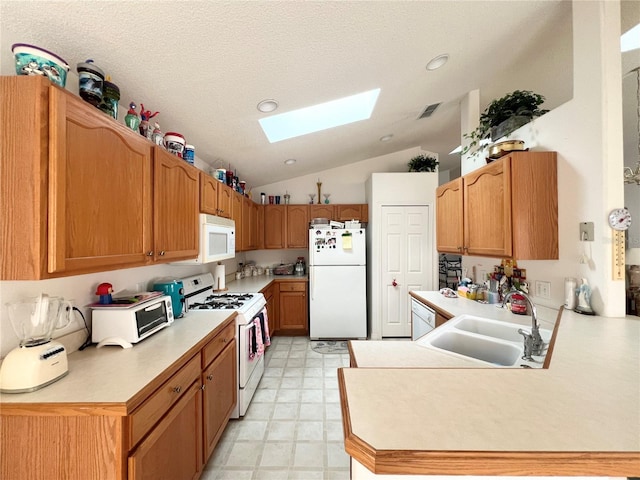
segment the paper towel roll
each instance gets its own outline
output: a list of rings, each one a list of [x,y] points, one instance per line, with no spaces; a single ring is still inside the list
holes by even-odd
[[[214,269],[213,275],[214,279],[214,290],[225,290],[225,265],[221,264],[217,264]]]

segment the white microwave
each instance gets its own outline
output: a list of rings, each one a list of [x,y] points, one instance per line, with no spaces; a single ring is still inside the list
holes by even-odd
[[[226,259],[230,259],[235,257],[235,221],[222,217],[206,214],[200,214],[200,243],[199,254],[196,259],[189,260],[173,263],[182,265],[189,264],[203,264],[215,262]]]

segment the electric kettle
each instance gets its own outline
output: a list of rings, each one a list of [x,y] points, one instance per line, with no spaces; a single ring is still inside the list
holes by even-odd
[[[184,290],[182,280],[166,279],[157,281],[153,286],[153,291],[160,291],[171,297],[172,306],[174,318],[179,318],[183,316],[184,298]]]
[[[72,307],[69,302],[61,298],[41,294],[37,297],[7,304],[10,322],[19,340],[19,346],[11,351],[6,357],[0,367],[0,391],[7,393],[17,393],[33,391],[48,385],[65,376],[68,372],[67,354],[64,346],[60,343],[51,340],[54,330],[63,328],[70,323]]]

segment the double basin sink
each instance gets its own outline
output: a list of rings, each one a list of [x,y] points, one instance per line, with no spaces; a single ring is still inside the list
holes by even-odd
[[[531,333],[531,325],[524,325],[506,322],[470,315],[461,315],[450,320],[435,330],[417,339],[416,343],[421,346],[439,350],[455,356],[474,360],[493,367],[522,368],[542,368],[552,333],[546,329],[540,329],[540,334],[545,344],[542,356],[533,356],[531,360],[523,360],[524,348],[523,336],[518,332],[519,328],[526,332]]]

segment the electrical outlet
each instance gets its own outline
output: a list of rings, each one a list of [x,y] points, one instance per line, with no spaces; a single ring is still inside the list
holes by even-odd
[[[543,281],[535,280],[535,297],[550,299],[550,291],[551,283],[547,281]]]

